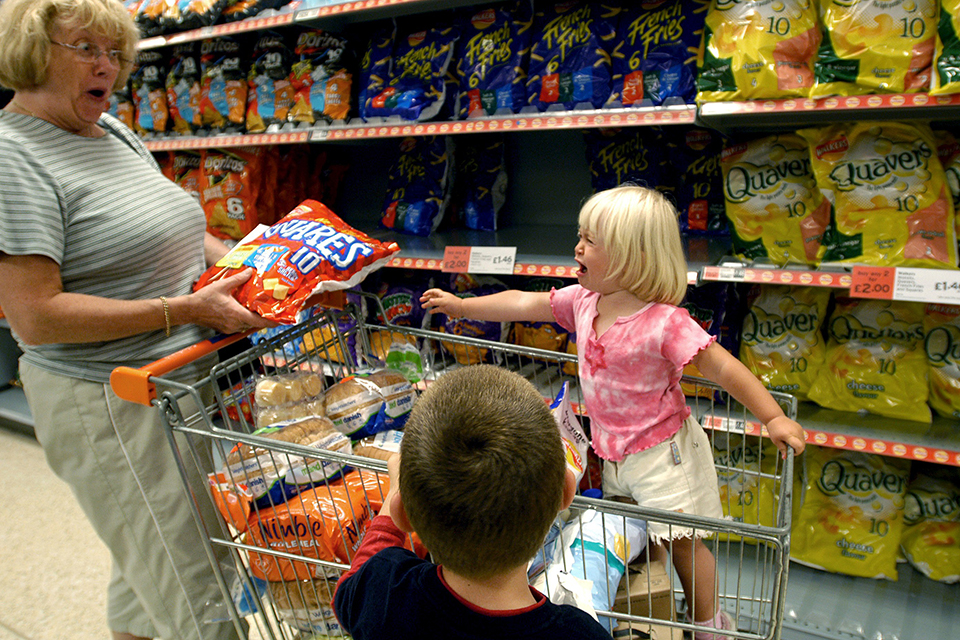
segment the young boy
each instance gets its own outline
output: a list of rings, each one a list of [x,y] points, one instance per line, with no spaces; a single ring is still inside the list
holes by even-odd
[[[333,603],[341,625],[356,640],[517,638],[553,640],[557,638],[610,640],[607,631],[586,613],[569,605],[555,605],[527,584],[527,563],[537,552],[558,512],[571,504],[575,491],[574,476],[567,471],[557,424],[540,394],[527,380],[503,368],[478,364],[445,374],[428,387],[416,403],[405,428],[399,457],[390,459],[390,490],[380,514],[373,519],[349,570],[340,578]],[[437,564],[421,559],[402,547],[405,533],[415,530]]]

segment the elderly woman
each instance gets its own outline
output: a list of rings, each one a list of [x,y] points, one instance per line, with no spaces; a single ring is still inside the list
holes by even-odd
[[[129,15],[118,0],[3,0],[0,11],[0,85],[14,89],[13,98],[0,113],[0,303],[23,352],[19,370],[35,424],[36,435],[54,472],[69,484],[96,531],[110,549],[115,567],[108,591],[108,623],[116,638],[237,638],[239,625],[207,623],[223,616],[222,597],[198,533],[156,409],[119,401],[107,384],[111,370],[120,365],[141,366],[212,335],[212,330],[227,333],[271,324],[239,305],[229,294],[250,275],[248,271],[191,294],[192,285],[205,267],[226,253],[226,246],[204,232],[205,220],[200,205],[161,174],[156,162],[134,134],[105,112],[111,92],[126,82],[139,36]],[[200,478],[197,491],[207,491]]]

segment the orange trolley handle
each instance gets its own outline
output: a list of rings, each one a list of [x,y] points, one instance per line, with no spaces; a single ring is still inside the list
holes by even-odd
[[[151,377],[164,375],[238,341],[257,330],[249,330],[245,332],[227,335],[219,335],[177,351],[140,368],[121,366],[114,369],[110,377],[110,384],[117,396],[124,400],[150,406],[156,398],[156,389]]]

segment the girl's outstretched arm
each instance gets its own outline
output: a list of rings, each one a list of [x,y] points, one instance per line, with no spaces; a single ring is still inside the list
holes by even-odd
[[[715,342],[695,356],[692,361],[706,378],[720,385],[757,417],[766,427],[771,439],[782,453],[786,454],[786,446],[790,446],[799,455],[805,448],[804,433],[802,427],[795,421],[785,416],[781,407],[756,376],[741,362]]]
[[[431,313],[439,312],[455,318],[460,317],[483,321],[506,322],[516,321],[539,322],[551,322],[555,320],[550,304],[550,294],[546,292],[528,292],[517,290],[508,290],[484,296],[473,296],[462,298],[453,293],[437,289],[429,289],[421,296],[420,301],[424,309]]]

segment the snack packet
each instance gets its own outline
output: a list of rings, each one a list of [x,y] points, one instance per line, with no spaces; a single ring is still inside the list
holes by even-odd
[[[781,0],[773,3],[763,0],[749,0],[734,2],[713,2],[705,22],[703,53],[698,61],[697,102],[741,100],[770,98],[807,97],[815,84],[814,65],[821,39],[816,3],[805,0]]]
[[[313,295],[347,289],[359,284],[367,275],[383,266],[400,248],[395,242],[382,243],[351,227],[320,202],[306,200],[278,222],[236,247],[202,275],[195,286],[194,291],[212,282],[252,267],[257,273],[234,292],[234,296],[241,304],[265,318],[284,324],[296,323],[297,314]]]
[[[287,121],[288,114],[294,100],[294,88],[290,81],[290,72],[293,54],[283,34],[279,32],[268,31],[261,34],[253,50],[253,58],[247,79],[248,83],[246,114],[246,132],[251,133],[261,133],[272,127],[276,127]]]
[[[199,107],[200,99],[200,65],[194,42],[177,45],[174,49],[170,62],[170,67],[165,80],[167,103],[173,131],[183,135],[192,135],[201,127],[201,120]]]
[[[960,92],[960,30],[960,0],[939,0],[940,17],[933,60],[933,70],[931,74],[931,80],[930,93],[934,95],[952,94]]]
[[[293,104],[287,116],[288,120],[312,125],[318,122],[328,123],[337,120],[346,120],[350,110],[350,100],[353,75],[351,69],[348,42],[344,37],[317,29],[304,32],[298,36],[294,51],[295,59],[290,70],[290,83],[294,91]]]
[[[882,92],[903,93],[926,91],[930,86],[933,54],[937,35],[938,0],[912,0],[908,2],[888,2],[884,0],[820,1],[820,20],[823,36],[815,63],[816,83],[811,92],[812,97],[832,95],[858,95]]]
[[[808,392],[808,399],[825,407],[841,411],[870,413],[909,421],[930,422],[932,416],[928,403],[927,360],[922,348],[925,305],[919,303],[838,297],[827,326],[829,336],[823,374],[815,379]]]
[[[136,65],[130,77],[131,93],[135,109],[135,129],[141,136],[152,133],[163,133],[167,131],[169,123],[169,112],[165,85],[166,71],[166,64],[162,51],[148,49],[137,52]]]
[[[922,473],[909,482],[904,507],[904,527],[901,539],[901,547],[909,563],[928,578],[946,583],[960,583],[960,477],[956,474],[943,474],[944,478]]]
[[[904,502],[910,470],[910,461],[859,452],[808,446],[804,454],[804,498],[799,517],[794,521],[791,559],[832,572],[869,578],[897,580],[897,554],[903,526]]]
[[[940,415],[953,419],[960,418],[960,343],[960,306],[937,304],[928,304],[924,318],[924,350],[928,364],[929,390],[929,401],[931,408]]]

